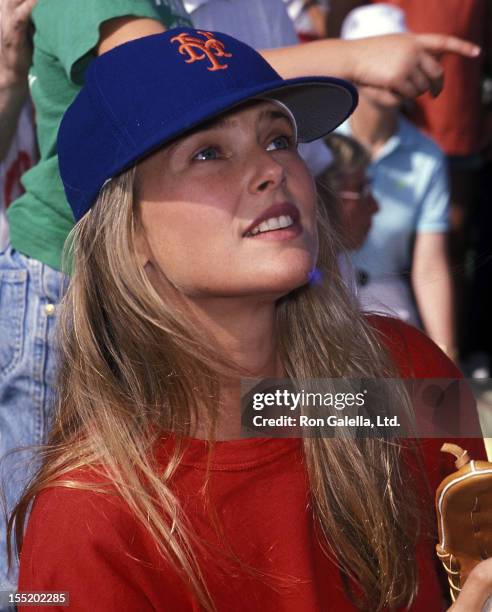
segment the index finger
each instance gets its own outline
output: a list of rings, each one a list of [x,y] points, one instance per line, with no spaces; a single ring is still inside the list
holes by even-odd
[[[479,56],[482,48],[472,43],[456,37],[442,34],[418,34],[418,39],[425,49],[435,54],[448,53],[456,53],[465,57],[473,58]]]

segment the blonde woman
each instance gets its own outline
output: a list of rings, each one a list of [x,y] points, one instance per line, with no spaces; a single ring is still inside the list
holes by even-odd
[[[362,317],[351,305],[337,271],[334,242],[329,222],[317,211],[314,183],[296,149],[297,138],[308,141],[332,130],[353,110],[357,94],[347,82],[319,77],[284,80],[252,49],[224,34],[180,29],[123,44],[93,62],[82,90],[63,119],[58,142],[61,177],[77,223],[72,236],[72,277],[62,310],[58,411],[41,468],[14,512],[11,525],[21,556],[19,591],[68,592],[72,610],[196,610],[247,611],[380,610],[402,606],[435,611],[445,605],[424,520],[419,532],[416,516],[427,486],[417,473],[418,459],[403,446],[373,438],[240,439],[239,378],[314,377],[456,376],[453,364],[426,338],[402,323]],[[444,468],[432,443],[424,455],[432,487]],[[385,383],[392,398],[406,398],[398,382]],[[477,584],[487,596],[488,582],[479,575]],[[309,282],[317,265],[321,282]],[[26,537],[23,524],[33,501]]]

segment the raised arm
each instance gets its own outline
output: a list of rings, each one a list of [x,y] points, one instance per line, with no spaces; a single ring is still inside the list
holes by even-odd
[[[16,130],[20,112],[27,96],[28,88],[28,72],[31,62],[32,50],[29,32],[29,23],[31,12],[36,0],[1,0],[0,7],[0,148],[0,161],[4,158],[7,153]]]
[[[456,53],[466,57],[477,57],[481,50],[475,45],[454,37],[438,34],[398,34],[354,40],[327,39],[296,46],[262,51],[263,55],[283,77],[288,78],[306,75],[326,75],[349,79],[356,83],[388,89],[388,95],[395,95],[408,98],[413,98],[429,90],[435,96],[441,91],[443,84],[443,69],[439,58],[445,53]]]

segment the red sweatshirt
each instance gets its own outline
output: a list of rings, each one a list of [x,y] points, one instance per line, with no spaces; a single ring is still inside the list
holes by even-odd
[[[192,440],[176,476],[175,485],[185,512],[199,536],[209,544],[200,556],[201,568],[218,612],[346,612],[356,610],[345,595],[338,569],[321,551],[314,529],[300,441],[295,439],[246,439],[217,443],[209,481],[211,501],[229,547],[253,568],[276,575],[277,579],[258,579],[230,561],[224,561],[223,546],[210,522],[210,515],[199,492],[204,482],[207,453],[204,441]],[[87,612],[138,611],[188,612],[201,609],[175,572],[161,560],[152,541],[118,497],[65,488],[52,488],[41,493],[35,501],[22,550],[19,591],[69,591],[70,609]],[[374,317],[372,323],[383,335],[403,377],[428,378],[452,378],[460,376],[454,365],[427,337],[401,322]],[[419,592],[412,610],[422,612],[443,610],[443,583],[435,556],[433,539],[422,537],[418,550]],[[424,461],[432,490],[454,469],[452,459],[438,451],[443,440],[424,440]],[[483,442],[478,440],[455,441],[467,448],[475,458],[485,458]]]

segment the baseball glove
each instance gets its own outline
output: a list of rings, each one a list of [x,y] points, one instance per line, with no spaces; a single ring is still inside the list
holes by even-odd
[[[455,464],[457,471],[444,479],[438,487],[435,500],[439,534],[439,542],[436,546],[436,552],[448,575],[451,597],[454,602],[472,569],[482,560],[492,556],[492,462],[470,460],[467,452],[456,445],[447,443],[442,446],[441,451],[453,454],[456,458]]]

